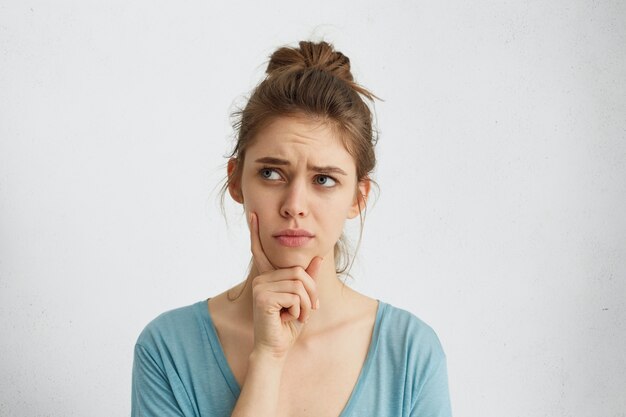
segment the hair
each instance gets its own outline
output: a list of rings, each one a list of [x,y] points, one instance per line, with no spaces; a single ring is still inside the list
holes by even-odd
[[[260,131],[275,119],[281,117],[305,117],[326,123],[338,133],[346,149],[355,160],[358,192],[358,181],[368,180],[376,164],[374,148],[377,138],[373,123],[373,113],[365,101],[373,102],[377,97],[369,91],[355,82],[351,72],[349,58],[326,42],[300,41],[298,47],[281,47],[271,55],[266,71],[266,76],[252,92],[245,106],[233,112],[233,127],[237,135],[234,149],[228,157],[237,160],[236,168],[226,180],[221,191],[222,200],[230,184],[240,179],[247,149]],[[343,233],[334,249],[336,273],[341,274],[350,269],[351,265],[346,237]],[[360,213],[362,231],[363,217]]]

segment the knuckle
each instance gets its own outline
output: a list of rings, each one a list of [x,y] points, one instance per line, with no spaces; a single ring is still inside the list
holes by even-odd
[[[265,305],[270,303],[270,294],[265,291],[261,291],[263,292],[258,292],[255,296],[256,303],[261,305]]]
[[[294,271],[294,275],[296,278],[304,283],[307,283],[310,279],[310,278],[305,269],[301,267],[295,267],[298,268]]]
[[[252,294],[254,298],[258,298],[261,294],[267,293],[267,291],[265,289],[265,285],[261,285],[264,283],[258,282],[257,283],[253,283],[252,290]]]
[[[291,268],[294,275],[299,276],[301,276],[304,272],[305,274],[305,270],[303,267],[299,266],[295,266]]]
[[[258,275],[252,279],[252,288],[254,289],[259,286],[259,285],[263,283],[262,276],[263,275]]]

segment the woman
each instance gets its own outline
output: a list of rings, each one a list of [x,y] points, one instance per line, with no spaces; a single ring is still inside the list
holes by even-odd
[[[445,355],[433,330],[410,313],[356,292],[339,281],[338,274],[346,270],[348,258],[341,240],[344,221],[362,215],[370,190],[370,175],[375,165],[372,114],[363,99],[373,100],[374,96],[353,81],[348,58],[326,43],[300,42],[299,48],[279,48],[271,57],[265,79],[256,87],[244,109],[238,115],[238,141],[228,163],[227,189],[231,197],[242,205],[249,223],[252,261],[248,277],[234,288],[207,300],[160,315],[146,327],[137,341],[134,360],[132,416],[394,416],[450,416]]]

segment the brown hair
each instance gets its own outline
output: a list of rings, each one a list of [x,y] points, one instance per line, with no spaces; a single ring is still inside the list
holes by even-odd
[[[354,81],[350,68],[350,61],[348,57],[333,48],[331,44],[324,42],[315,43],[301,40],[298,47],[281,47],[272,54],[266,70],[266,76],[253,91],[245,107],[233,113],[234,122],[233,126],[237,134],[236,144],[229,157],[237,160],[236,166],[222,188],[222,199],[231,182],[239,180],[247,148],[255,138],[257,133],[277,117],[292,116],[304,116],[327,123],[338,132],[347,150],[353,157],[356,165],[357,181],[368,179],[375,166],[376,161],[374,149],[377,140],[373,124],[373,115],[364,98],[372,102],[377,97]],[[334,248],[337,273],[344,273],[351,266],[344,234]],[[361,226],[364,219],[361,215]]]

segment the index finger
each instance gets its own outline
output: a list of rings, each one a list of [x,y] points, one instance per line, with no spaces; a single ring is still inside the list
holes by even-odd
[[[258,216],[254,212],[250,214],[250,220],[249,224],[251,245],[251,250],[253,257],[253,261],[260,274],[271,271],[275,269],[265,254],[263,250],[260,238],[258,222]]]

